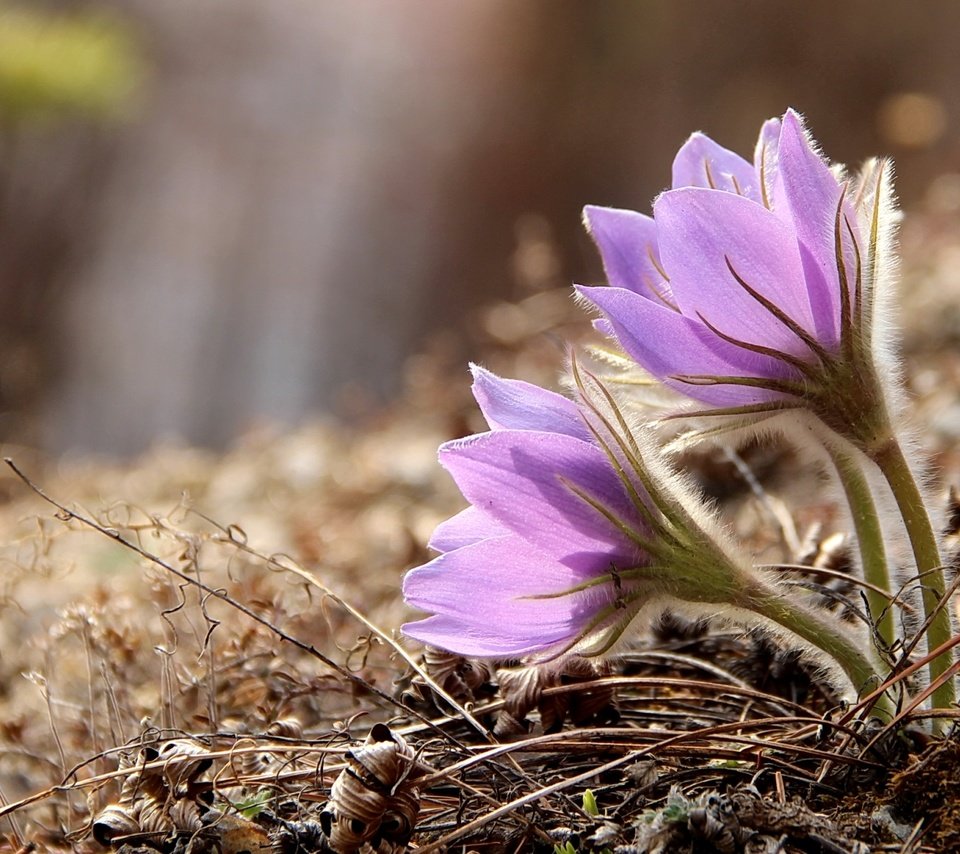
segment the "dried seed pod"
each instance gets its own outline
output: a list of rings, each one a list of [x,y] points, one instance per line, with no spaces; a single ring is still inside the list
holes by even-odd
[[[114,841],[130,835],[140,833],[142,829],[134,811],[130,808],[117,804],[110,804],[101,811],[94,820],[92,826],[92,833],[96,841],[102,845],[109,846]]]
[[[341,854],[359,851],[366,843],[378,847],[381,841],[387,843],[387,851],[405,846],[415,826],[420,804],[420,791],[414,784],[414,751],[401,736],[394,734],[384,724],[376,724],[362,746],[347,751],[347,766],[336,779],[331,789],[330,798],[321,815],[321,825],[332,849]]]

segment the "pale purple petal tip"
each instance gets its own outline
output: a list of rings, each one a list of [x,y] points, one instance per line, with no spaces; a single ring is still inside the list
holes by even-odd
[[[605,207],[587,206],[584,210],[584,222],[600,250],[608,285],[625,288],[655,299],[673,302],[669,284],[663,273],[657,246],[656,225],[651,217],[632,211]]]
[[[470,367],[474,378],[473,389],[474,396],[492,430],[509,429],[554,432],[589,441],[590,435],[575,403],[559,394],[519,380],[504,379],[472,363]]]
[[[430,646],[437,647],[468,658],[517,658],[546,650],[560,642],[546,642],[539,632],[526,635],[508,634],[491,625],[478,625],[442,615],[434,615],[423,620],[402,625],[401,630],[406,636]]]
[[[675,158],[672,171],[672,188],[697,187],[722,190],[759,201],[760,197],[757,176],[753,165],[737,154],[719,145],[709,137],[701,133],[694,133],[681,148]]]
[[[780,183],[778,157],[779,141],[782,123],[780,118],[773,118],[766,121],[761,129],[754,152],[754,167],[757,177],[761,202],[767,209],[776,210],[783,202]]]

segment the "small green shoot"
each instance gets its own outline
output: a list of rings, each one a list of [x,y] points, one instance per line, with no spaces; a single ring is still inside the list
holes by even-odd
[[[244,818],[252,820],[260,813],[271,798],[272,794],[270,790],[265,788],[261,788],[253,795],[239,802],[235,806]]]
[[[591,817],[596,818],[601,814],[594,794],[591,789],[586,789],[583,794],[582,799],[582,807],[585,813]]]

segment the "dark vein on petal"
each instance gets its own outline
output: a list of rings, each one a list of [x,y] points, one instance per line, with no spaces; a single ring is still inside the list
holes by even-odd
[[[519,600],[545,600],[561,598],[612,582],[612,576],[604,574],[586,580],[572,587],[551,593],[528,594],[528,595],[513,597]],[[657,565],[651,565],[616,571],[622,580],[648,580],[651,574],[664,573],[667,568]]]
[[[771,210],[771,206],[768,194],[766,175],[767,144],[765,141],[761,148],[760,166],[759,168],[760,186],[762,203],[766,209]]]
[[[595,427],[584,419],[588,428],[607,457],[617,475],[625,487],[636,510],[644,519],[653,531],[660,527],[659,521],[644,500],[627,474],[613,450]],[[610,429],[609,425],[603,424],[612,433],[616,439],[616,434]],[[598,413],[597,417],[603,419]],[[622,443],[618,442],[621,446],[623,451]]]
[[[779,307],[752,287],[741,277],[733,266],[728,256],[724,255],[724,259],[728,270],[742,288],[789,330],[795,334],[824,364],[830,360],[830,355],[817,340]]]
[[[665,282],[669,284],[670,278],[662,266],[652,249],[652,245],[648,243],[646,246],[646,252],[651,263],[657,271],[663,278]]]
[[[667,296],[668,291],[672,295],[669,288],[670,279],[659,261],[654,254],[651,244],[646,244],[646,252],[649,262],[662,278],[667,290],[664,290],[651,280],[645,279],[644,282],[648,289],[663,305],[677,313],[680,313],[679,308],[673,300]]]
[[[647,494],[658,510],[669,520],[674,520],[672,507],[662,499],[653,480],[642,464],[640,450],[632,433],[610,393],[595,376],[588,374],[606,398],[631,446],[628,447],[622,435],[614,429],[607,418],[592,401],[584,383],[576,356],[571,359],[572,373],[578,390],[584,403],[615,440],[643,486]],[[615,469],[629,490],[638,510],[650,523],[652,530],[663,530],[663,524],[652,516],[652,510],[637,493],[633,484],[624,472],[620,463],[594,426],[584,416],[584,422],[613,463]]]
[[[664,416],[659,420],[676,420],[688,418],[746,415],[763,414],[772,414],[777,412],[803,408],[799,403],[779,400],[741,406],[727,407],[681,412]]]
[[[676,313],[680,313],[679,307],[669,300],[666,296],[655,284],[651,279],[645,277],[643,283],[656,300],[665,307]]]
[[[806,389],[802,384],[783,380],[776,380],[768,378],[762,378],[738,376],[692,375],[673,375],[669,378],[686,384],[700,386],[733,385],[762,389],[798,397],[802,397]]]
[[[862,310],[863,291],[862,282],[862,258],[858,241],[855,236],[849,219],[845,216],[844,219],[846,228],[852,244],[855,258],[855,279],[854,294],[855,304],[853,308],[853,321],[854,329],[858,330],[862,330],[861,324],[863,315]]]
[[[707,181],[710,189],[717,189],[717,187],[713,177],[709,161],[707,158],[703,158],[703,162]]]
[[[557,655],[563,655],[584,641],[595,631],[614,616],[622,612],[624,606],[650,593],[648,590],[641,589],[632,592],[619,603],[615,605],[609,605],[597,612],[575,639],[560,651]],[[601,655],[610,649],[623,634],[636,614],[636,610],[625,619],[618,622],[614,621],[610,627],[612,631],[611,636],[605,640],[599,649],[589,649],[584,653],[591,656]]]
[[[802,373],[809,378],[813,378],[817,373],[814,367],[797,357],[779,350],[743,341],[720,330],[704,317],[702,313],[698,312],[698,317],[712,332],[723,340],[739,348],[761,355],[767,356],[781,361]]]
[[[842,232],[843,206],[848,185],[844,183],[842,187],[835,215],[834,236],[835,261],[838,274],[840,293],[840,324],[841,346],[846,354],[849,350],[852,345],[851,334],[851,299],[849,282],[843,250]]]
[[[659,549],[655,540],[643,536],[618,517],[599,501],[591,496],[582,489],[563,476],[557,476],[560,483],[578,498],[583,501],[600,514],[626,537],[644,551],[654,556]]]

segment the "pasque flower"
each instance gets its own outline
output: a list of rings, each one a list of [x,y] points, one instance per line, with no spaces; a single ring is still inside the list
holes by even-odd
[[[886,393],[878,377],[872,349],[874,296],[884,170],[875,166],[860,183],[841,182],[817,153],[798,116],[791,111],[763,127],[752,164],[697,133],[680,149],[673,166],[673,188],[656,199],[653,218],[634,212],[588,207],[584,218],[601,251],[611,288],[578,288],[579,293],[600,309],[625,351],[653,375],[707,407],[700,412],[734,415],[774,413],[787,409],[811,410],[834,430],[869,453],[889,434]]]
[[[584,377],[574,364],[573,374],[581,397],[575,401],[520,381],[505,380],[474,366],[474,393],[491,430],[441,445],[440,459],[472,506],[438,527],[429,545],[441,555],[405,575],[403,590],[407,602],[433,615],[402,627],[408,636],[462,655],[500,658],[567,653],[598,654],[611,648],[640,611],[678,605],[786,635],[817,657],[828,670],[840,668],[858,691],[875,677],[876,670],[844,627],[830,615],[790,601],[768,577],[733,556],[715,522],[649,444],[644,430],[628,426],[613,397],[593,377]]]
[[[406,635],[464,655],[503,657],[570,648],[602,632],[638,606],[638,583],[612,574],[650,564],[652,558],[640,545],[650,537],[650,504],[641,484],[631,482],[634,495],[596,442],[576,404],[562,396],[519,381],[505,380],[474,366],[474,394],[492,430],[442,445],[438,456],[472,506],[437,528],[430,544],[441,556],[405,576],[404,597],[412,604],[436,615],[404,627]]]
[[[922,496],[898,438],[901,398],[899,364],[891,354],[888,312],[895,218],[888,164],[873,161],[857,178],[847,178],[824,162],[795,111],[763,125],[752,164],[697,133],[681,149],[673,164],[673,188],[654,201],[653,218],[629,211],[587,207],[586,224],[600,248],[610,287],[578,288],[579,294],[603,312],[600,328],[615,336],[626,353],[653,376],[700,404],[695,413],[739,428],[760,423],[816,436],[832,456],[851,503],[868,577],[888,589],[880,526],[859,459],[864,455],[878,465],[896,497],[924,583],[924,604],[931,623],[928,637],[931,648],[945,644],[951,632],[947,608],[936,613],[944,588],[937,542]],[[950,660],[942,655],[930,667],[934,680],[944,673]],[[946,683],[937,700],[944,706],[952,702],[952,686]],[[890,640],[894,628],[888,614],[880,631]],[[884,601],[873,601],[875,619]]]

